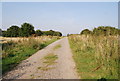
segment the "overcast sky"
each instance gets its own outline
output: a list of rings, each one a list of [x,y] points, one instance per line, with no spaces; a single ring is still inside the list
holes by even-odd
[[[54,30],[59,31],[63,33],[63,35],[65,35],[69,33],[76,34],[80,33],[80,31],[87,28],[91,30],[92,29],[95,27],[100,26],[111,26],[118,27],[118,3],[116,2],[2,2],[2,6],[0,2],[0,7],[2,7],[2,28],[3,29],[5,30],[12,25],[16,25],[20,26],[22,23],[27,22],[32,24],[35,28],[36,31],[36,29],[45,30]]]

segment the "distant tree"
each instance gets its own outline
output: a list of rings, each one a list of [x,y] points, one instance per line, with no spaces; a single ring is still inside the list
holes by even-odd
[[[68,36],[70,36],[69,32],[67,35]]]
[[[17,26],[11,26],[11,27],[6,30],[8,31],[3,31],[3,36],[8,37],[18,37],[19,35],[19,29],[21,29]]]
[[[116,27],[106,26],[99,26],[98,28],[94,28],[93,30],[93,34],[98,36],[101,35],[107,36],[110,35],[118,35],[119,33],[119,29],[115,28]]]
[[[20,36],[27,37],[33,35],[31,34],[35,34],[34,27],[34,26],[28,23],[23,23],[21,26],[20,32]]]
[[[47,35],[46,32],[48,31],[42,31],[43,34],[41,35]]]
[[[60,32],[55,32],[54,31],[53,36],[62,36],[62,33]]]
[[[2,29],[0,29],[0,36],[2,36]]]
[[[48,35],[55,36],[62,36],[62,33],[60,32],[55,31],[51,30],[47,31],[43,31],[43,35],[47,35],[48,37]]]
[[[88,30],[90,29],[85,29],[79,34],[86,34],[84,35],[92,34],[92,31]]]
[[[2,31],[2,34],[4,37],[22,37],[35,36],[47,35],[48,37],[48,35],[53,36],[62,36],[62,33],[60,32],[51,30],[47,31],[36,30],[35,32],[34,27],[34,26],[28,23],[24,23],[20,26],[22,27],[20,28],[17,26],[11,26],[11,27],[6,30],[8,31],[5,31],[0,30],[1,31]],[[0,35],[1,35],[1,33],[0,31]]]
[[[53,30],[49,30],[48,32],[47,30],[47,34],[53,36],[54,36],[54,32],[55,33]]]
[[[43,35],[48,35],[46,36],[50,35],[53,36],[54,32],[53,30],[48,30],[50,31],[43,31]]]
[[[63,33],[59,32],[58,36],[62,36],[62,34]]]
[[[35,33],[37,36],[40,36],[44,33],[40,30],[36,30]]]
[[[2,35],[3,37],[7,37],[6,34],[7,31],[3,31],[2,29]]]

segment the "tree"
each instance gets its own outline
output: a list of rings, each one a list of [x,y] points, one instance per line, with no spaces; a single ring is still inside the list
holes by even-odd
[[[2,35],[3,37],[7,37],[7,31],[2,31]]]
[[[98,36],[101,35],[107,36],[110,35],[118,35],[119,33],[119,29],[115,28],[116,27],[106,26],[99,26],[98,28],[94,28],[93,30],[93,34]]]
[[[62,36],[62,33],[60,32],[55,32],[54,31],[53,36]]]
[[[2,30],[0,28],[0,36],[2,36]]]
[[[37,36],[40,36],[44,33],[40,30],[36,30],[35,33]]]
[[[48,30],[50,31],[43,31],[43,35],[48,35],[46,36],[50,35],[53,36],[54,35],[54,31],[52,30]]]
[[[70,36],[69,32],[67,35],[68,36]]]
[[[62,33],[60,32],[55,31],[51,30],[47,31],[43,31],[43,35],[47,35],[48,37],[48,35],[55,36],[62,36]]]
[[[48,32],[47,30],[47,35],[55,36],[54,35],[54,31],[53,30],[49,30]]]
[[[84,35],[92,34],[92,31],[88,30],[90,29],[85,29],[79,34],[86,34]]]
[[[35,36],[47,35],[56,36],[62,36],[62,33],[60,32],[51,30],[47,31],[36,30],[35,32],[34,27],[34,26],[28,23],[24,23],[20,26],[22,27],[20,28],[17,26],[11,26],[11,27],[6,30],[8,31],[4,31],[0,30],[2,31],[2,35],[5,37],[22,37]],[[1,31],[0,33],[1,35]]]
[[[3,36],[10,37],[18,37],[19,35],[19,29],[21,29],[17,26],[11,26],[11,27],[6,30],[8,31],[3,31]]]
[[[20,32],[20,36],[27,37],[33,34],[35,34],[34,27],[34,26],[28,23],[23,23],[21,26]]]

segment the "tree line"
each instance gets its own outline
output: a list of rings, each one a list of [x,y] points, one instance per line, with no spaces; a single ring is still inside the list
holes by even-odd
[[[24,37],[35,36],[39,36],[45,35],[49,36],[47,35],[54,36],[62,36],[62,33],[60,32],[51,30],[47,31],[36,30],[35,32],[34,27],[32,24],[26,23],[24,23],[20,26],[22,27],[19,27],[15,25],[14,25],[10,27],[5,31],[4,31],[0,29],[0,31],[3,33],[0,33],[3,37]]]
[[[114,28],[116,27],[106,26],[100,26],[98,27],[93,29],[92,31],[88,29],[85,29],[79,33],[82,35],[84,34],[85,35],[95,35],[100,36],[101,35],[105,36],[114,35],[120,35],[120,29]]]

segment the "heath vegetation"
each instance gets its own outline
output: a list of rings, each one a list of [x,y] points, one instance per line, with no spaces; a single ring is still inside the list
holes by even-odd
[[[45,47],[51,43],[61,38],[57,36],[39,36],[41,37],[36,37],[20,38],[4,38],[4,40],[2,44],[2,68],[3,66],[2,70],[4,74],[5,72],[10,70],[17,65],[23,60],[24,60],[29,57],[36,52],[41,49]]]
[[[69,39],[70,45],[72,49],[73,55],[73,57],[76,63],[77,70],[82,79],[97,79],[101,78],[112,79],[118,79],[118,65],[119,61],[118,50],[118,40],[119,32],[118,34],[119,29],[108,27],[99,27],[94,29],[93,30],[93,31],[86,29],[81,32],[81,35],[69,35]]]

